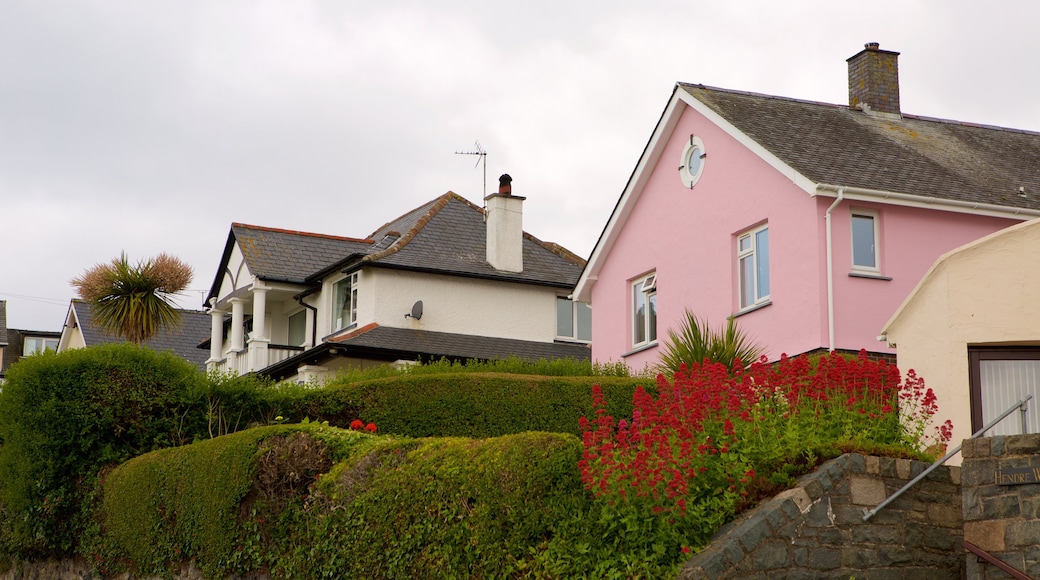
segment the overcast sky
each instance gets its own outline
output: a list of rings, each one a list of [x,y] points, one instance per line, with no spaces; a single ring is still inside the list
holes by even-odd
[[[0,0],[0,215],[5,243],[0,262],[0,300],[7,300],[8,327],[60,331],[73,290],[68,281],[88,267],[125,253],[134,261],[168,251],[195,266],[195,280],[180,306],[197,309],[212,282],[232,222],[363,238],[386,222],[450,190],[480,204],[484,186],[477,157],[455,155],[480,143],[487,152],[488,191],[495,191],[500,173],[512,174],[514,194],[526,196],[524,226],[529,233],[588,257],[677,81],[841,104],[847,103],[847,59],[871,40],[900,53],[901,109],[909,113],[1040,131],[1038,4],[1027,1],[776,2],[626,1],[284,1]]]

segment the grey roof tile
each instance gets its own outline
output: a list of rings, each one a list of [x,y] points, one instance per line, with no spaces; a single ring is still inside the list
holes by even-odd
[[[866,113],[849,107],[680,83],[678,87],[700,101],[794,169],[814,182],[917,195],[944,200],[991,204],[1013,208],[1040,209],[1040,133],[958,122],[904,114],[898,118]],[[1018,195],[1020,186],[1028,192],[1025,197]]]
[[[518,273],[499,271],[488,264],[486,257],[486,226],[483,209],[450,192],[376,231],[372,237],[377,238],[389,232],[400,232],[402,237],[395,245],[386,250],[366,256],[363,261],[370,264],[459,275],[466,275],[519,282],[543,284],[571,288],[576,281],[585,263],[582,259],[558,245],[543,242],[525,232],[523,242],[523,271]]]
[[[157,351],[171,351],[178,356],[187,360],[203,370],[210,351],[198,348],[199,344],[210,337],[211,317],[206,312],[179,309],[182,323],[173,329],[163,329],[143,344]],[[72,304],[87,346],[111,343],[126,342],[122,338],[105,333],[92,320],[92,306],[82,300],[74,299]]]
[[[326,268],[355,253],[368,254],[374,245],[374,241],[271,228],[234,223],[231,234],[237,241],[251,272],[263,279],[303,283],[313,274]]]
[[[574,287],[585,261],[559,245],[543,242],[525,232],[523,242],[524,271],[517,273],[503,272],[491,267],[486,260],[486,226],[482,209],[454,193],[448,192],[383,225],[364,240],[234,223],[232,227],[219,270],[209,296],[214,296],[218,291],[233,243],[237,242],[251,272],[263,279],[306,284],[336,268],[344,268],[351,255],[366,265],[390,267],[454,275],[471,276],[568,288]]]
[[[552,343],[489,337],[371,325],[330,343],[357,348],[365,348],[412,353],[428,360],[442,357],[491,360],[508,358],[512,356],[531,361],[570,358],[589,361],[591,352],[587,345],[567,343]]]

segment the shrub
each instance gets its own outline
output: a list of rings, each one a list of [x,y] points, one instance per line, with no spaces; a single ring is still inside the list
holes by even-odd
[[[679,371],[684,364],[688,367],[706,362],[719,363],[728,369],[739,361],[746,365],[758,361],[764,350],[742,331],[738,327],[735,319],[730,316],[725,327],[718,329],[711,328],[708,323],[686,310],[677,332],[672,329],[668,329],[668,339],[662,346],[660,361],[654,370],[669,376]]]
[[[648,565],[670,566],[680,561],[686,551],[703,546],[722,523],[732,516],[753,488],[787,484],[800,467],[813,467],[815,451],[852,442],[868,445],[896,445],[918,452],[929,443],[918,438],[936,411],[934,396],[912,372],[904,383],[897,368],[882,361],[870,361],[863,352],[852,360],[836,354],[821,357],[815,369],[806,358],[789,359],[785,356],[776,364],[755,363],[746,371],[739,366],[729,369],[718,363],[694,365],[675,374],[673,382],[659,376],[657,397],[637,388],[631,418],[614,422],[598,389],[595,395],[596,419],[582,421],[584,452],[580,467],[585,486],[600,502],[607,534],[613,534],[619,552],[638,555]],[[938,428],[934,437],[942,443],[949,439],[948,424]],[[899,405],[908,412],[901,423]]]
[[[312,423],[258,428],[186,446],[149,453],[119,466],[103,479],[104,498],[98,527],[86,551],[100,572],[106,575],[126,571],[146,575],[167,575],[173,566],[192,559],[208,577],[221,577],[246,559],[247,530],[255,528],[256,518],[271,517],[307,492],[316,475],[327,472],[334,459],[341,459],[364,436]]]
[[[169,353],[159,353],[129,344],[111,344],[57,353],[48,352],[28,358],[11,367],[0,398],[0,492],[10,526],[10,552],[27,557],[70,554],[85,524],[80,510],[99,469],[106,464],[115,464],[148,451],[189,441],[192,435],[184,430],[182,419],[190,412],[188,395],[202,378],[193,365]]]

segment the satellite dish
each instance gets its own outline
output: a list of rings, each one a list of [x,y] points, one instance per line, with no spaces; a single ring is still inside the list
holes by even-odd
[[[410,317],[418,320],[422,318],[423,312],[423,302],[420,300],[416,301],[412,307],[410,314],[406,314],[405,317]]]

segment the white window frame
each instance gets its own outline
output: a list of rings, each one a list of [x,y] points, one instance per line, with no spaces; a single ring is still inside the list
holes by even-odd
[[[699,180],[703,172],[706,157],[706,153],[703,141],[698,137],[691,134],[688,142],[683,150],[679,165],[680,177],[684,186],[692,189]],[[691,155],[696,155],[696,165],[692,171],[690,170],[691,160]]]
[[[880,226],[879,211],[854,208],[850,212],[850,261],[852,270],[858,272],[864,272],[874,274],[880,274],[881,270],[880,265]],[[873,252],[874,266],[861,265],[856,263],[854,229],[854,223],[857,218],[868,218],[872,220],[873,230]]]
[[[305,346],[307,343],[307,309],[300,309],[288,315],[286,328],[287,336],[286,344],[290,346]],[[292,344],[292,320],[298,316],[302,316],[303,320],[303,338],[301,344]]]
[[[758,247],[758,234],[764,231],[768,232],[768,222],[757,227],[742,232],[736,236],[737,264],[737,300],[740,311],[752,309],[770,301],[771,283],[771,275],[766,278],[770,287],[767,291],[763,292],[758,274],[762,257],[762,253]],[[747,258],[751,261],[751,283],[752,295],[750,300],[746,300],[744,293],[746,283],[745,279],[744,262]],[[765,253],[766,270],[770,267],[768,246]],[[744,240],[749,240],[748,248],[741,248]]]
[[[631,337],[633,349],[652,345],[657,343],[657,318],[656,313],[657,277],[656,272],[652,272],[633,280],[630,284],[630,293],[631,301],[630,305]],[[639,321],[639,307],[644,306],[643,321]],[[654,308],[649,308],[652,302]],[[652,310],[654,316],[649,316]],[[639,336],[641,331],[642,337]]]
[[[330,312],[333,332],[348,328],[357,323],[357,314],[358,286],[359,272],[354,272],[333,284],[332,301]],[[348,320],[343,320],[340,316],[341,313],[340,298],[341,287],[347,287],[350,301],[350,309],[347,316]]]
[[[30,336],[23,336],[23,349],[22,356],[28,356],[49,350],[56,351],[60,340],[57,338]],[[30,343],[34,346],[32,352],[25,352]]]
[[[556,338],[560,340],[571,341],[583,343],[591,343],[591,305],[584,303],[575,301],[565,296],[557,296],[557,317]],[[560,303],[566,301],[570,306],[570,321],[572,333],[568,335],[559,333],[560,311]],[[582,333],[580,329],[579,318],[579,311],[586,308],[589,312],[589,334],[588,338],[581,337]]]

